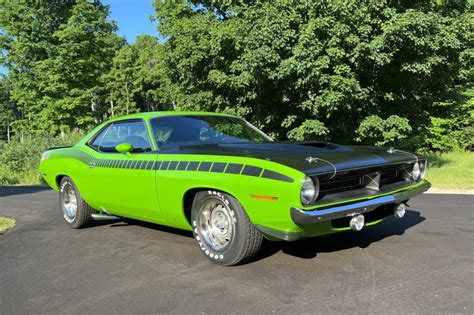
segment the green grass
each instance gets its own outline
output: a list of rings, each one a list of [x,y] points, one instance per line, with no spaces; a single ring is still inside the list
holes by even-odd
[[[0,217],[0,234],[3,234],[8,230],[12,228],[16,225],[16,221],[15,220],[3,217]]]
[[[426,177],[432,184],[433,188],[444,189],[453,189],[474,190],[474,152],[462,151],[433,154],[426,155],[428,162],[428,169]]]

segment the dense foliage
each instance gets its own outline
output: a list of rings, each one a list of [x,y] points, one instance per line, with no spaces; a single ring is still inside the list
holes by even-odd
[[[417,0],[409,1],[352,0],[312,1],[308,0],[252,1],[191,1],[154,1],[160,37],[145,35],[138,37],[133,45],[116,35],[116,25],[108,19],[109,8],[98,1],[27,0],[2,2],[0,14],[0,43],[3,53],[2,64],[8,71],[0,83],[2,139],[6,139],[7,124],[17,137],[33,134],[64,135],[75,130],[85,130],[107,117],[140,111],[169,110],[201,110],[234,113],[244,117],[278,139],[312,140],[325,139],[339,142],[398,146],[406,148],[447,151],[472,146],[474,113],[472,78],[473,52],[473,20],[468,1]]]

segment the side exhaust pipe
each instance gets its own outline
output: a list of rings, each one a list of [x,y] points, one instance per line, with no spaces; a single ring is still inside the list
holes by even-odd
[[[361,214],[355,214],[350,220],[349,224],[350,226],[353,231],[361,231],[365,224],[365,217]]]

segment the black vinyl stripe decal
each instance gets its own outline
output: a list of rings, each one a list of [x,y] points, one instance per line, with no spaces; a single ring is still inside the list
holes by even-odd
[[[206,172],[210,170],[212,163],[213,162],[201,162],[200,166],[199,167],[198,171],[202,171]]]
[[[160,170],[165,170],[167,169],[169,165],[169,161],[163,161],[161,165]]]
[[[259,177],[262,171],[262,168],[249,165],[246,165],[243,170],[241,174],[242,175],[254,176]]]
[[[177,161],[173,161],[171,162],[170,163],[168,169],[169,170],[176,170],[176,166],[177,168],[178,163]]]
[[[216,162],[212,165],[211,172],[216,172],[220,173],[224,171],[227,164],[227,163],[220,162]]]
[[[232,174],[240,174],[241,171],[243,166],[242,164],[229,163],[225,171],[225,173]]]
[[[262,178],[266,178],[275,180],[293,183],[294,181],[294,179],[285,175],[269,170],[264,170],[261,176]]]
[[[250,165],[245,165],[238,163],[214,162],[209,162],[205,161],[201,162],[195,161],[160,161],[138,160],[107,159],[97,158],[88,155],[87,153],[81,151],[76,154],[73,154],[71,157],[87,165],[94,163],[96,167],[107,168],[133,169],[152,170],[168,170],[173,171],[177,170],[182,171],[208,171],[217,173],[236,174],[259,177],[274,180],[291,183],[295,182],[294,178],[288,176],[280,173],[259,167]]]
[[[190,162],[187,168],[188,171],[196,171],[198,168],[200,162],[198,162],[192,161],[194,162]]]
[[[177,168],[177,170],[186,170],[186,168],[188,164],[188,162],[186,161],[183,161],[179,162],[179,164]]]

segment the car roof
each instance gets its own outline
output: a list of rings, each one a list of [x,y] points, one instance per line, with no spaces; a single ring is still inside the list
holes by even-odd
[[[178,116],[193,115],[214,116],[237,117],[237,116],[221,113],[204,112],[182,111],[158,111],[154,112],[148,112],[131,114],[110,118],[107,122],[126,119],[143,118],[147,119],[152,118],[170,116]]]

